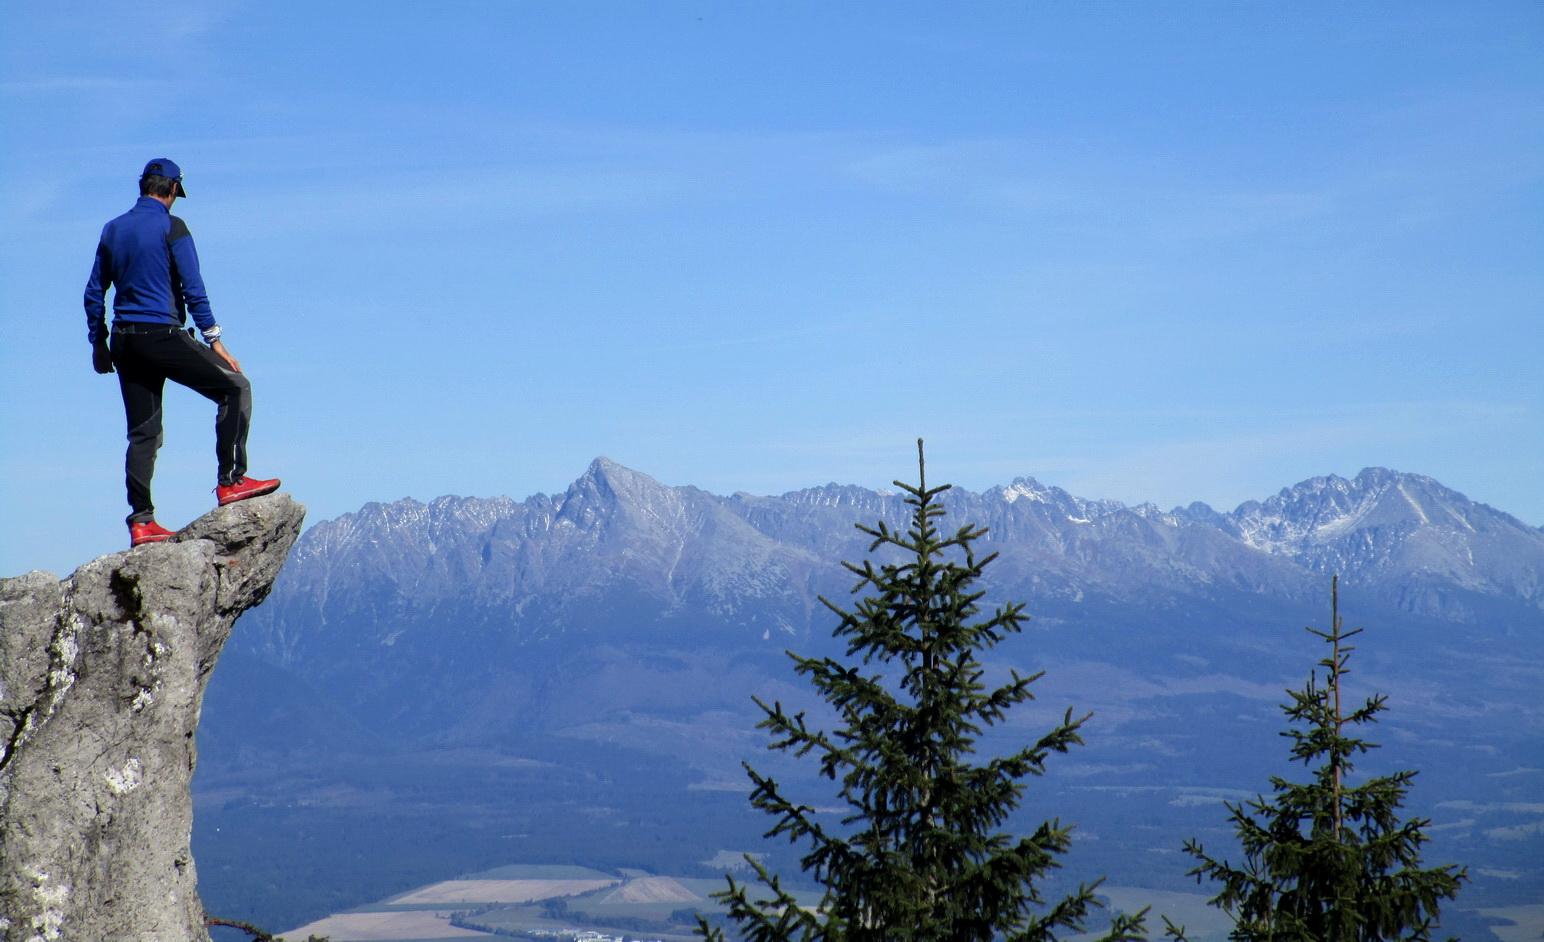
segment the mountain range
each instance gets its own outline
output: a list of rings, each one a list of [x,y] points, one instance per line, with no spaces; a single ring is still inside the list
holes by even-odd
[[[821,712],[793,675],[783,652],[831,653],[835,617],[820,599],[846,605],[854,579],[840,563],[864,559],[871,541],[854,524],[908,525],[906,495],[832,483],[775,496],[715,495],[692,486],[672,486],[600,457],[563,494],[373,503],[305,531],[267,602],[242,620],[211,687],[200,737],[203,795],[201,861],[273,844],[287,923],[320,916],[301,902],[341,866],[298,835],[351,828],[347,841],[388,840],[380,822],[469,871],[523,860],[676,868],[756,840],[760,822],[743,809],[743,759],[794,776],[794,765],[766,754],[751,694]],[[1103,841],[1087,852],[1114,878],[1183,890],[1182,866],[1160,879],[1149,864],[1199,828],[1221,824],[1218,801],[1257,789],[1283,768],[1278,705],[1321,655],[1301,626],[1327,622],[1330,575],[1337,575],[1348,624],[1365,626],[1355,679],[1390,695],[1389,745],[1369,761],[1421,767],[1427,813],[1446,801],[1470,810],[1437,815],[1441,846],[1496,873],[1477,898],[1507,903],[1544,889],[1538,844],[1544,828],[1544,532],[1420,475],[1369,467],[1352,478],[1315,477],[1225,512],[1197,503],[1171,510],[1078,497],[1025,476],[978,493],[955,487],[943,494],[943,530],[976,523],[997,559],[986,569],[984,604],[1024,601],[1033,621],[992,654],[989,670],[1047,669],[1037,702],[985,745],[1009,745],[1068,705],[1095,711],[1087,739],[1051,794]],[[381,876],[355,902],[382,897],[396,884]],[[399,885],[453,876],[426,866]]]
[[[672,487],[601,457],[563,493],[525,499],[456,497],[376,503],[308,529],[269,603],[247,621],[245,636],[265,658],[285,667],[314,663],[313,646],[341,644],[385,650],[411,641],[416,627],[456,613],[478,624],[492,619],[509,640],[537,642],[566,632],[671,630],[769,640],[823,632],[830,620],[816,595],[842,596],[848,579],[838,563],[862,557],[868,543],[854,523],[907,524],[904,495],[833,484],[770,497],[713,495],[691,486]],[[1366,601],[1398,612],[1462,623],[1492,617],[1523,624],[1544,617],[1544,532],[1423,476],[1370,467],[1351,480],[1332,475],[1310,479],[1223,514],[1199,502],[1172,510],[1080,498],[1027,477],[978,493],[953,488],[944,495],[948,527],[968,521],[988,528],[987,543],[1001,555],[989,578],[994,592],[1063,614],[1086,600],[1128,607],[1243,596],[1296,603],[1320,597],[1330,573]]]

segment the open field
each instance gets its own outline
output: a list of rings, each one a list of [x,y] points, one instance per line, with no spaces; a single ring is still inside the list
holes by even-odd
[[[626,937],[682,942],[694,936],[683,911],[697,910],[705,914],[723,913],[723,906],[710,895],[725,886],[722,878],[658,874],[631,867],[607,871],[570,865],[527,865],[500,866],[451,880],[422,885],[376,903],[340,912],[284,934],[293,942],[313,934],[329,937],[335,942],[429,942],[486,938],[486,933],[449,926],[452,911],[475,908],[474,923],[486,928],[523,931],[588,930]],[[1187,926],[1196,942],[1221,942],[1231,926],[1227,915],[1207,905],[1209,887],[1184,890],[1122,883],[1107,883],[1098,891],[1113,911],[1133,912],[1150,905],[1149,928],[1160,924],[1159,913]],[[1544,905],[1495,906],[1444,906],[1444,929],[1466,939],[1489,938],[1506,942],[1538,939],[1544,928]],[[1480,882],[1518,879],[1514,870],[1481,870]],[[816,887],[795,890],[802,905],[814,907],[821,897]],[[1096,938],[1096,933],[1072,937],[1075,942]],[[1095,916],[1091,929],[1102,921]]]
[[[497,929],[523,932],[592,931],[633,939],[661,940],[661,942],[687,942],[698,937],[691,926],[684,924],[671,924],[658,923],[646,929],[636,926],[624,926],[590,914],[581,922],[565,917],[551,918],[535,907],[513,907],[477,915],[475,923]],[[612,917],[621,916],[623,922],[640,914],[634,913],[612,913]],[[642,904],[627,904],[631,907]]]
[[[408,940],[447,940],[477,938],[488,939],[486,934],[452,927],[449,923],[449,912],[423,911],[353,913],[333,915],[282,934],[285,939],[304,939],[313,934],[329,938],[334,942],[404,942]]]
[[[1154,937],[1161,935],[1162,924],[1161,915],[1166,915],[1177,924],[1186,926],[1188,937],[1197,942],[1220,942],[1226,938],[1232,923],[1223,912],[1207,905],[1208,893],[1165,891],[1141,887],[1104,885],[1100,887],[1099,895],[1105,897],[1111,912],[1135,912],[1145,907],[1151,907],[1148,924],[1150,929],[1157,928]],[[1077,940],[1095,939],[1098,932],[1073,937]],[[1097,919],[1089,921],[1091,926],[1103,926]]]
[[[1491,925],[1491,931],[1504,942],[1534,942],[1544,936],[1544,904],[1489,908],[1478,910],[1483,916],[1508,920],[1511,925]]]
[[[700,902],[703,898],[674,878],[661,876],[648,876],[629,880],[599,898],[605,903],[637,903]]]
[[[574,865],[512,864],[463,875],[460,879],[473,880],[597,880],[615,882],[617,878],[615,873]],[[645,874],[641,871],[634,875],[624,868],[618,871],[624,876]]]
[[[524,903],[556,897],[572,896],[612,886],[619,882],[615,879],[514,879],[510,880],[449,880],[427,886],[391,899],[387,903],[403,905],[444,903],[451,904]]]

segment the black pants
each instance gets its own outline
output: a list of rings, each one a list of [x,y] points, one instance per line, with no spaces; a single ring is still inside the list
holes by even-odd
[[[246,376],[231,370],[218,356],[178,328],[141,325],[114,325],[111,341],[112,358],[119,380],[127,420],[126,485],[131,512],[128,522],[144,522],[154,518],[150,487],[157,452],[162,442],[162,405],[164,385],[166,378],[193,390],[218,404],[215,426],[218,484],[231,484],[246,473],[246,442],[251,412],[251,388]]]

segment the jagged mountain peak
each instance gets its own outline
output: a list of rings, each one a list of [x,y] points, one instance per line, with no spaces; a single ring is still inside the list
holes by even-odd
[[[1369,466],[1350,480],[1336,475],[1314,477],[1287,488],[1267,500],[1243,503],[1220,524],[1252,548],[1290,558],[1318,573],[1335,573],[1367,583],[1379,583],[1403,595],[1402,606],[1443,612],[1458,604],[1452,590],[1516,597],[1537,605],[1544,596],[1544,544],[1536,531],[1504,513],[1474,501],[1428,476]]]
[[[583,474],[571,484],[562,497],[556,516],[557,526],[572,524],[586,530],[616,521],[635,521],[646,527],[650,521],[677,520],[682,516],[692,489],[670,487],[645,474],[604,457],[596,457]]]
[[[1170,515],[1178,519],[1207,524],[1230,531],[1234,529],[1229,515],[1218,511],[1208,504],[1201,501],[1194,501],[1183,507],[1177,506],[1170,511]]]
[[[602,455],[594,458],[587,467],[581,479],[588,478],[605,479],[613,477],[626,477],[642,474],[608,457]]]
[[[1310,478],[1285,488],[1267,500],[1244,502],[1229,516],[1246,542],[1269,551],[1281,551],[1334,540],[1366,530],[1412,530],[1422,527],[1452,527],[1473,532],[1475,521],[1471,519],[1481,506],[1428,476],[1401,472],[1381,467],[1368,467],[1351,479],[1332,474]]]
[[[775,496],[736,495],[731,504],[755,525],[776,531],[780,525],[770,522],[791,516],[814,515],[811,519],[839,517],[850,522],[862,521],[872,523],[875,518],[882,518],[896,524],[903,519],[905,508],[900,497],[893,492],[871,489],[857,485],[832,483],[788,492]]]
[[[370,501],[361,506],[359,510],[315,524],[297,546],[295,552],[297,558],[320,554],[327,555],[365,546],[400,541],[412,542],[424,537],[431,541],[440,535],[487,529],[501,519],[518,513],[522,505],[507,497],[484,498],[443,495],[426,502],[409,497],[387,502]]]
[[[1160,516],[1158,509],[1148,503],[1132,509],[1119,501],[1107,499],[1091,499],[1079,497],[1057,486],[1043,484],[1033,477],[1021,476],[1013,479],[1008,485],[992,487],[983,492],[981,496],[990,501],[999,501],[1021,509],[1032,508],[1034,513],[1041,513],[1076,524],[1087,523],[1100,518],[1128,511],[1147,517]]]
[[[1007,502],[1012,503],[1022,499],[1034,502],[1048,502],[1054,499],[1060,488],[1048,487],[1032,477],[1016,477],[1008,485],[989,489],[988,493],[994,494]]]
[[[1333,473],[1309,478],[1282,489],[1272,499],[1298,499],[1313,495],[1339,494],[1351,496],[1378,495],[1400,487],[1415,488],[1451,499],[1467,502],[1467,498],[1429,476],[1378,466],[1370,466],[1362,469],[1354,477],[1349,479]]]
[[[583,474],[571,484],[566,493],[569,496],[589,494],[602,495],[628,500],[646,499],[670,493],[677,490],[640,471],[635,470],[604,456],[594,458]]]

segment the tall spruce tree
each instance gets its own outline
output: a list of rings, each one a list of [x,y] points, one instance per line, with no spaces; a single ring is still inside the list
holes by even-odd
[[[1007,756],[973,764],[975,745],[984,728],[1000,723],[1011,707],[1033,698],[1030,687],[1041,675],[1012,674],[1008,683],[988,690],[977,654],[1019,631],[1027,618],[1020,604],[1008,604],[981,618],[977,581],[996,553],[978,559],[973,544],[987,532],[968,523],[946,538],[934,524],[944,511],[937,500],[950,486],[928,487],[920,438],[918,485],[896,481],[912,510],[910,528],[902,534],[882,522],[858,528],[871,537],[870,555],[884,547],[900,551],[902,562],[843,564],[859,578],[853,593],[870,592],[850,611],[822,599],[840,620],[835,636],[846,641],[846,660],[791,656],[796,668],[841,718],[832,734],[808,727],[804,715],[757,699],[774,749],[817,758],[820,774],[836,783],[849,812],[838,829],[821,823],[812,806],[790,800],[775,781],[745,765],[754,786],[750,803],[776,820],[768,834],[808,846],[800,866],[825,889],[818,906],[807,909],[760,862],[748,856],[760,886],[730,880],[728,889],[717,894],[743,937],[758,942],[797,940],[928,942],[1055,939],[1058,930],[1080,931],[1097,901],[1097,881],[1049,902],[1041,888],[1070,846],[1071,828],[1051,819],[1020,838],[997,830],[1022,798],[1025,777],[1042,774],[1046,758],[1082,742],[1072,711],[1035,743]],[[1143,914],[1113,916],[1105,941],[1143,939]],[[721,941],[724,933],[699,920],[700,934]]]
[[[1272,776],[1273,795],[1226,806],[1245,858],[1239,866],[1211,856],[1192,838],[1183,847],[1198,863],[1187,875],[1222,884],[1210,903],[1228,913],[1234,924],[1229,939],[1283,942],[1372,942],[1376,940],[1428,940],[1442,899],[1453,900],[1468,873],[1454,864],[1422,869],[1420,859],[1429,819],[1416,818],[1400,823],[1397,813],[1417,772],[1407,770],[1349,785],[1354,759],[1377,745],[1350,734],[1347,728],[1371,724],[1385,708],[1385,695],[1375,693],[1349,714],[1343,711],[1342,689],[1353,647],[1345,643],[1364,629],[1344,630],[1338,606],[1338,576],[1331,583],[1331,619],[1329,631],[1308,627],[1330,650],[1317,664],[1324,672],[1321,686],[1316,670],[1282,708],[1288,719],[1292,758],[1313,769],[1312,780],[1301,784]],[[1168,936],[1184,941],[1184,930],[1165,919]]]

